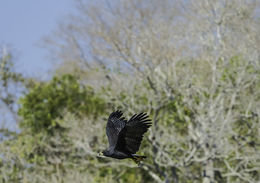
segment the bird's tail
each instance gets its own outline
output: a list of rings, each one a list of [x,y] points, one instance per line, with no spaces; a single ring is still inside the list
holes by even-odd
[[[131,158],[138,166],[142,160],[143,161],[146,157],[147,156],[135,155],[137,154],[132,154],[132,158]]]

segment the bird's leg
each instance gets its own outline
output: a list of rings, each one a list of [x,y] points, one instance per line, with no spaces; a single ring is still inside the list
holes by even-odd
[[[139,166],[141,161],[145,159],[146,157],[146,156],[132,155],[132,158],[131,159]]]
[[[136,157],[132,157],[131,159],[139,166],[140,162],[140,159],[139,159]]]

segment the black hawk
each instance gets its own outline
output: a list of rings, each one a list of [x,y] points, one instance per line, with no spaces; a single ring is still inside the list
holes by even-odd
[[[146,113],[142,113],[133,115],[128,121],[122,116],[123,114],[120,110],[113,112],[109,116],[106,128],[106,133],[108,138],[109,146],[106,150],[102,151],[102,155],[113,158],[120,159],[130,158],[138,164],[147,156],[142,156],[134,154],[139,150],[144,133],[148,131],[148,129],[151,125],[151,121]]]

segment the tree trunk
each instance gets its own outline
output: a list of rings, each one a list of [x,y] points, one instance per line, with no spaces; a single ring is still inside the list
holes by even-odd
[[[207,162],[203,171],[203,183],[214,183],[214,169],[213,160],[211,159],[210,158]]]

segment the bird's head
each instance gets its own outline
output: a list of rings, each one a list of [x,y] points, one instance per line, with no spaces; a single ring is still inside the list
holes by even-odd
[[[107,150],[103,150],[105,151],[101,151],[98,153],[98,157],[104,157],[108,155],[108,154]]]

